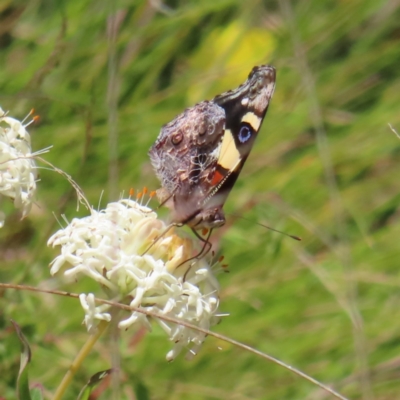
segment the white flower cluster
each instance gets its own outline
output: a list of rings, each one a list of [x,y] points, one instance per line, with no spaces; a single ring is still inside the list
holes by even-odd
[[[51,275],[57,274],[61,269],[65,276],[76,278],[85,275],[97,281],[106,291],[109,299],[122,301],[129,299],[129,305],[188,322],[201,328],[208,329],[219,321],[217,314],[219,301],[219,285],[209,264],[203,259],[190,263],[181,264],[197,253],[191,239],[178,237],[172,229],[167,230],[166,226],[151,209],[129,199],[109,204],[102,212],[91,209],[91,215],[80,219],[75,219],[65,228],[58,231],[49,239],[48,244],[52,246],[61,246],[61,254],[55,258],[51,264]],[[205,334],[180,325],[156,319],[175,344],[173,348],[167,355],[168,360],[174,359],[184,347],[189,348],[189,354],[195,354],[205,338]],[[112,315],[107,312],[109,305],[96,306],[93,294],[81,294],[80,299],[85,312],[85,323],[89,331],[96,326],[96,320],[110,320]],[[135,323],[151,329],[148,317],[142,313],[134,311],[127,317],[119,322],[119,328],[124,329]]]
[[[30,136],[26,130],[26,125],[15,119],[7,116],[0,107],[0,197],[8,197],[13,199],[15,207],[21,209],[24,217],[29,213],[32,205],[34,195],[36,191],[36,180],[37,174],[35,162],[32,157],[30,140]],[[4,223],[4,214],[0,211],[0,228]]]

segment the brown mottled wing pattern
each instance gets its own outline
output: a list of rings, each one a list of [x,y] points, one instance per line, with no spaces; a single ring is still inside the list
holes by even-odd
[[[215,103],[204,101],[188,109],[162,128],[158,138],[149,151],[150,159],[157,176],[161,182],[162,188],[158,193],[161,202],[165,202],[172,211],[172,218],[174,222],[185,223],[191,219],[193,212],[198,211],[201,206],[202,199],[207,195],[211,180],[217,167],[218,153],[222,139],[225,125],[225,111]]]

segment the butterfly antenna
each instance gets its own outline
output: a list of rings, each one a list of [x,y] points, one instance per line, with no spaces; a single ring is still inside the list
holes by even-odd
[[[234,214],[229,214],[232,216],[243,219],[247,221],[252,222],[256,224],[274,232],[276,232],[288,237],[289,237],[297,241],[301,241],[303,240],[299,237],[298,236],[289,234],[285,232],[278,230],[267,225],[252,221],[242,216]]]
[[[279,233],[283,235],[291,238],[297,241],[302,241],[302,240],[299,236],[293,235],[287,233],[273,228],[266,225],[259,223],[255,223],[258,225],[275,232]]]

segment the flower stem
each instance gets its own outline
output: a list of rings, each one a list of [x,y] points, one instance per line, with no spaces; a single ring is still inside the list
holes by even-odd
[[[90,335],[86,342],[81,349],[67,371],[56,391],[54,395],[53,400],[60,400],[71,382],[75,374],[79,369],[83,362],[90,352],[97,341],[103,333],[109,324],[109,322],[103,320],[98,324],[97,330],[95,334]]]

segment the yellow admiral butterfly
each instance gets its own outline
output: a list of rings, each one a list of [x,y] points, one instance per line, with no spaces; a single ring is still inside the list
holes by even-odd
[[[176,224],[186,224],[194,230],[205,228],[211,229],[222,226],[225,222],[223,206],[250,152],[267,110],[274,91],[276,74],[273,67],[265,65],[254,67],[248,77],[247,81],[235,89],[217,96],[212,101],[204,101],[186,110],[169,123],[163,126],[156,141],[149,151],[150,159],[157,176],[163,187],[156,192],[160,201],[172,210],[172,222]]]

